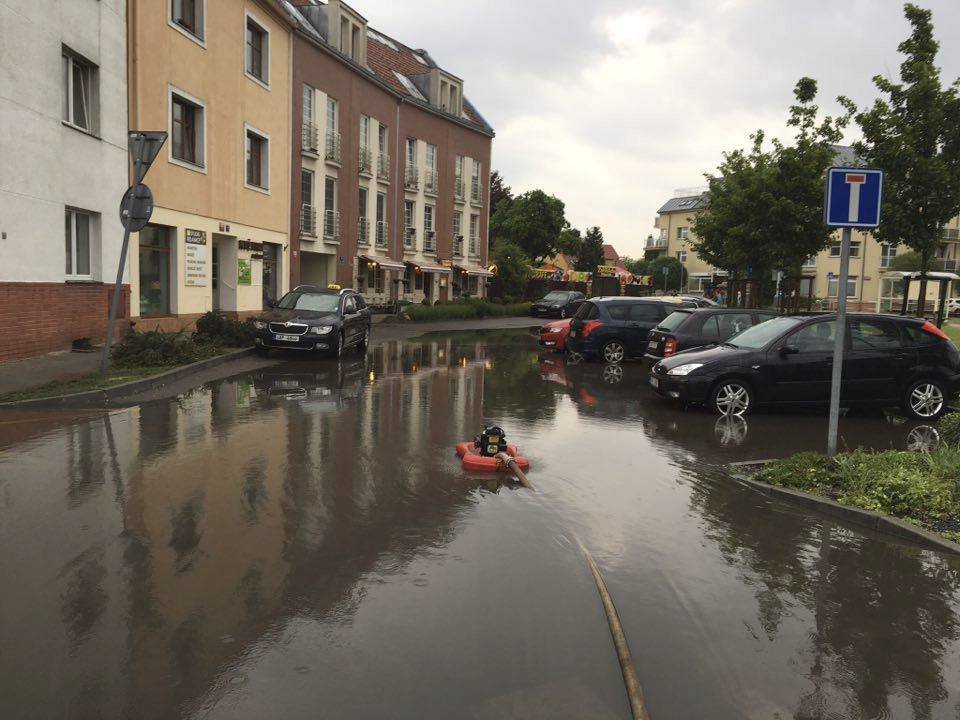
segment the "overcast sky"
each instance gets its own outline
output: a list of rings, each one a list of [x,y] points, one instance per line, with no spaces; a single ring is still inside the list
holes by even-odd
[[[426,48],[441,66],[465,79],[465,94],[494,127],[493,164],[516,193],[539,187],[563,200],[574,227],[599,226],[621,254],[639,256],[658,207],[679,188],[703,186],[703,173],[715,169],[723,151],[747,145],[749,133],[760,127],[779,137],[786,134],[784,122],[796,80],[807,74],[819,81],[821,109],[836,113],[835,96],[845,93],[862,106],[876,97],[871,78],[878,73],[897,77],[901,58],[895,48],[909,33],[900,2],[885,0],[603,0],[574,2],[570,0],[354,0],[353,5],[376,27],[411,46]],[[960,1],[938,0],[918,3],[933,10],[937,38],[942,42],[939,63],[948,84],[960,75]]]

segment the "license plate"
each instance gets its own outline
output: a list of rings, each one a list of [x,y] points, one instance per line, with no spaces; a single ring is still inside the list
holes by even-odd
[[[278,334],[273,336],[276,341],[291,342],[299,342],[301,336],[295,335]]]
[[[659,343],[655,340],[653,340],[649,342],[648,347],[650,349],[656,349]]]
[[[654,388],[659,388],[659,379],[655,377],[650,377],[649,381],[650,385]]]

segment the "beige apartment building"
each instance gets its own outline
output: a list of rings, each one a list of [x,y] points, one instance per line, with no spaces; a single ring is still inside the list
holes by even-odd
[[[178,328],[212,309],[242,316],[261,311],[265,300],[279,297],[288,287],[291,159],[291,36],[293,21],[282,3],[272,0],[131,0],[128,22],[129,112],[131,129],[167,130],[170,137],[144,180],[154,192],[155,208],[151,223],[131,242],[131,318],[145,328]]]

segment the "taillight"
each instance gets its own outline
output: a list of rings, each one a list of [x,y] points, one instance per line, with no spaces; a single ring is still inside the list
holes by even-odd
[[[950,341],[949,336],[945,334],[942,330],[932,323],[928,321],[921,326],[921,330],[929,334],[944,340]]]
[[[588,337],[593,330],[603,325],[603,322],[599,321],[590,321],[584,325],[582,333],[583,337]]]
[[[663,356],[668,357],[676,352],[677,344],[675,338],[668,338],[665,342],[664,347]]]

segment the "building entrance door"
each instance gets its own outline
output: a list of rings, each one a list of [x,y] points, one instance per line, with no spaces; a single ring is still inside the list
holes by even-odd
[[[211,256],[211,306],[214,311],[220,310],[219,293],[220,272],[219,263],[219,253],[216,239],[212,241]]]

